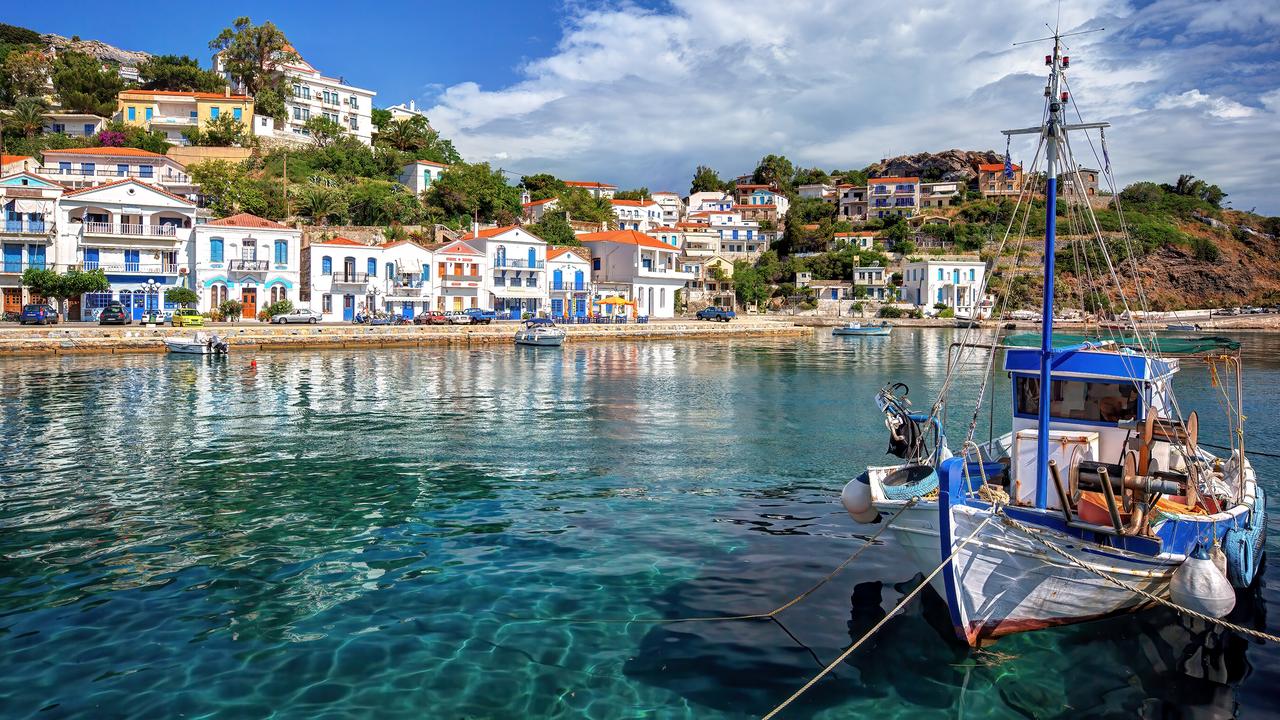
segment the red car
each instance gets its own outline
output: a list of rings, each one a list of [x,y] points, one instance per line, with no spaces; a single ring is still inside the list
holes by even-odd
[[[414,319],[414,324],[419,325],[444,325],[449,324],[449,319],[441,311],[430,311],[417,315]]]

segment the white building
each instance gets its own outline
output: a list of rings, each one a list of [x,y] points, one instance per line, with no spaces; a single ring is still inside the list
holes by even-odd
[[[0,177],[23,172],[34,173],[39,170],[40,165],[33,156],[22,155],[0,155]]]
[[[652,200],[624,200],[610,199],[614,214],[617,219],[617,226],[619,230],[633,230],[647,234],[651,229],[662,225],[663,208],[656,202]]]
[[[768,239],[761,231],[757,221],[743,219],[742,214],[736,211],[728,210],[708,212],[709,227],[718,233],[720,238],[720,253],[731,259],[752,258],[757,257],[768,248]]]
[[[701,212],[720,211],[729,211],[735,203],[732,196],[727,193],[716,191],[703,191],[690,194],[688,200],[686,214],[690,215]]]
[[[942,305],[953,309],[957,315],[967,316],[983,307],[981,293],[985,280],[986,264],[981,261],[937,260],[926,260],[906,264],[903,275],[902,301],[924,308]]]
[[[4,224],[0,228],[0,245],[3,251],[3,262],[0,266],[0,293],[3,299],[3,313],[18,313],[29,298],[29,292],[22,287],[22,272],[28,268],[47,269],[64,269],[68,261],[64,255],[60,268],[56,242],[57,210],[64,188],[53,182],[30,173],[21,172],[16,174],[0,176],[0,212],[4,218]]]
[[[122,179],[133,178],[147,184],[184,197],[193,196],[197,189],[182,164],[167,156],[131,147],[88,147],[44,150],[43,164],[33,172],[72,189],[77,189],[118,182]]]
[[[693,257],[708,257],[718,255],[721,249],[720,234],[718,230],[712,229],[708,223],[686,222],[678,222],[675,227],[679,237],[679,247],[685,255]]]
[[[676,193],[668,191],[652,193],[652,198],[662,209],[661,223],[666,226],[673,226],[684,218],[685,204],[681,197]]]
[[[550,279],[549,296],[549,312],[551,317],[562,319],[584,318],[588,316],[592,294],[591,275],[591,254],[585,248],[550,246],[547,250],[547,268]]]
[[[393,120],[400,121],[407,120],[416,117],[427,119],[426,113],[416,106],[416,102],[412,99],[405,103],[398,104],[386,108],[390,113]]]
[[[197,207],[191,201],[134,179],[126,178],[116,182],[65,192],[59,204],[56,255],[60,267],[67,258],[68,264],[87,270],[101,269],[110,281],[109,292],[88,294],[71,304],[67,316],[91,320],[112,300],[119,300],[130,309],[135,320],[140,320],[146,311],[169,312],[176,306],[163,300],[165,288],[188,284],[191,269],[190,254]]]
[[[227,300],[238,300],[244,305],[243,318],[254,319],[258,311],[273,303],[287,299],[296,306],[300,303],[301,231],[245,212],[196,226],[192,254],[194,287],[200,296],[198,308],[206,313]]]
[[[600,199],[612,199],[617,191],[617,186],[605,183],[590,181],[564,181],[564,185],[569,188],[576,188],[585,190],[593,197]]]
[[[550,211],[555,209],[558,205],[558,199],[553,197],[539,200],[522,202],[523,216],[526,221],[534,223],[538,222]]]
[[[489,274],[485,253],[465,241],[455,241],[429,246],[433,254],[432,293],[437,311],[453,311],[483,307],[488,308],[489,302],[486,287],[486,278]]]
[[[893,294],[888,282],[889,279],[885,268],[878,265],[854,267],[853,271],[853,285],[864,289],[864,296],[869,299],[883,302],[892,298]]]
[[[367,145],[371,145],[374,128],[371,115],[376,92],[347,84],[343,79],[326,76],[299,56],[296,61],[276,63],[277,67],[288,77],[291,94],[286,99],[286,117],[282,128],[273,128],[273,136],[280,138],[297,140],[304,139],[309,134],[303,126],[313,117],[327,117],[340,125],[345,132]],[[220,53],[214,56],[214,69],[224,74],[235,90],[243,92],[243,86],[225,70]],[[254,123],[255,134],[259,129],[256,117]]]
[[[435,181],[439,180],[444,171],[448,169],[448,165],[424,160],[415,160],[403,166],[397,179],[402,184],[411,189],[416,196],[427,190]]]
[[[592,281],[597,287],[603,284],[628,286],[638,315],[654,318],[670,318],[675,316],[676,291],[682,289],[693,276],[680,268],[678,250],[647,235],[633,230],[618,230],[580,235],[578,239],[592,252]]]
[[[431,269],[434,255],[431,250],[410,240],[389,241],[380,245],[381,251],[382,272],[376,279],[377,286],[381,288],[382,309],[389,313],[411,319],[416,315],[433,307],[433,286]]]
[[[835,185],[824,183],[814,183],[812,184],[805,184],[797,186],[797,192],[800,198],[805,199],[820,199],[835,203],[838,199],[838,192]]]
[[[48,133],[61,134],[71,137],[79,137],[84,138],[96,136],[102,129],[107,119],[98,115],[83,113],[49,113],[44,116],[45,120],[44,132]]]
[[[344,237],[330,239],[312,242],[302,250],[300,302],[323,315],[324,321],[352,321],[358,312],[367,312],[381,307],[382,286],[377,282],[383,249],[378,246],[372,246]]]
[[[480,230],[475,230],[461,239],[485,254],[484,267],[491,269],[485,275],[485,290],[489,298],[481,301],[483,305],[495,311],[499,316],[518,319],[525,313],[535,314],[546,309],[548,298],[546,275],[546,242],[516,225]]]
[[[956,181],[944,181],[942,182],[920,182],[920,200],[922,209],[951,207],[959,203],[967,189],[964,183]]]
[[[839,249],[845,247],[852,247],[862,250],[872,250],[878,233],[875,231],[855,231],[853,232],[838,232],[833,234],[833,249]]]

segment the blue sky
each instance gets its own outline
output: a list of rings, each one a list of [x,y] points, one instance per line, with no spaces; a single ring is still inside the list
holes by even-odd
[[[953,148],[1002,150],[1001,128],[1026,126],[1039,120],[1043,47],[1010,47],[1017,40],[1042,36],[1059,9],[1053,0],[978,2],[971,0],[823,0],[789,3],[759,0],[700,0],[501,2],[334,3],[318,0],[305,4],[272,3],[228,4],[114,2],[107,24],[98,5],[62,5],[55,14],[32,2],[6,8],[4,21],[47,32],[96,38],[130,49],[195,55],[207,62],[207,41],[239,14],[277,22],[306,58],[325,72],[377,91],[380,106],[416,99],[468,160],[485,160],[518,172],[549,171],[565,177],[686,192],[695,165],[709,164],[728,176],[749,171],[764,153],[784,153],[799,165],[856,168],[890,155]],[[1235,207],[1280,215],[1280,39],[1280,3],[1273,0],[1068,0],[1061,8],[1063,28],[1105,27],[1107,31],[1073,40],[1072,89],[1088,119],[1113,122],[1107,141],[1120,186],[1138,179],[1169,181],[1186,171],[1223,185]],[[1014,159],[1030,160],[1031,147],[1014,143]]]

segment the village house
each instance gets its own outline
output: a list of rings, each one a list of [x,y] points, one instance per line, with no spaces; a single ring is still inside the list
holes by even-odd
[[[903,274],[902,301],[927,309],[940,305],[954,310],[958,316],[969,317],[985,308],[981,294],[985,280],[986,264],[981,261],[941,260],[924,260],[906,264]]]
[[[551,317],[561,320],[586,318],[589,314],[592,295],[591,272],[591,254],[586,248],[551,246],[547,250],[547,267],[550,278],[549,299],[549,312]]]
[[[1086,198],[1091,199],[1097,196],[1099,176],[1100,171],[1080,165],[1074,173],[1065,173],[1059,176],[1058,186],[1060,195],[1069,203],[1075,203],[1084,202]]]
[[[800,198],[807,199],[820,199],[834,203],[838,202],[839,197],[839,193],[835,185],[824,183],[814,183],[812,184],[805,184],[797,186],[797,192]]]
[[[735,204],[739,206],[748,206],[769,207],[774,211],[771,219],[775,221],[785,216],[789,208],[789,199],[774,186],[758,184],[739,184],[735,186],[734,197]]]
[[[181,163],[164,155],[129,147],[88,147],[82,148],[51,149],[43,151],[43,164],[33,172],[71,189],[79,189],[117,182],[123,179],[132,178],[174,194],[193,198],[197,188]]]
[[[854,292],[855,297],[859,295],[870,300],[884,302],[893,299],[893,289],[889,285],[889,279],[887,269],[875,263],[869,266],[862,266],[853,268],[853,287],[862,288],[862,293]]]
[[[24,155],[0,155],[0,176],[8,175],[25,172],[34,173],[39,169],[39,164],[33,157]]]
[[[488,308],[489,301],[486,291],[486,278],[489,274],[485,253],[468,243],[460,240],[426,246],[432,254],[431,266],[434,271],[428,279],[424,271],[424,277],[431,282],[430,294],[434,299],[435,309],[442,311],[458,311],[473,308]]]
[[[3,263],[0,267],[0,292],[2,296],[4,313],[17,313],[32,298],[22,285],[22,273],[29,268],[46,269],[66,269],[68,259],[57,257],[56,233],[58,204],[64,190],[62,186],[30,173],[21,172],[0,177],[0,206],[3,210],[4,222],[0,235]]]
[[[731,211],[708,211],[708,219],[710,228],[718,233],[720,238],[720,253],[728,257],[751,259],[757,257],[768,248],[768,240],[761,231],[758,222],[744,219],[739,212]]]
[[[390,314],[410,319],[422,312],[432,309],[433,299],[431,273],[433,254],[430,249],[411,240],[406,239],[385,242],[380,245],[382,252],[381,260],[383,271],[378,280],[381,286],[382,309]],[[478,269],[475,278],[479,281]]]
[[[97,115],[86,113],[69,113],[56,112],[45,114],[44,132],[48,133],[65,135],[69,137],[88,138],[96,136],[102,129],[107,119]]]
[[[673,226],[684,218],[685,208],[684,202],[678,194],[670,191],[660,191],[652,194],[652,198],[662,209],[661,223],[666,226]]]
[[[229,115],[251,136],[253,130],[254,100],[247,95],[232,95],[229,90],[220,93],[136,90],[122,90],[117,97],[117,109],[114,119],[129,125],[163,133],[168,142],[179,145],[190,145],[183,133],[190,130],[203,130],[208,123]]]
[[[956,181],[941,181],[943,182],[920,183],[920,197],[922,209],[929,209],[951,207],[960,203],[963,199],[965,191],[964,183]]]
[[[729,211],[735,203],[733,199],[729,194],[718,191],[703,191],[694,193],[689,196],[687,204],[686,217],[690,217],[697,213],[715,211]]]
[[[838,232],[833,234],[832,250],[837,250],[846,247],[852,247],[862,250],[872,250],[878,233],[877,231],[854,231],[852,232]]]
[[[662,225],[663,208],[652,200],[628,200],[610,199],[614,214],[617,219],[617,229],[622,230],[633,230],[648,234],[651,229]]]
[[[531,223],[539,222],[548,212],[558,207],[558,199],[553,197],[534,201],[522,202],[522,214],[524,221]]]
[[[840,185],[838,191],[838,214],[841,219],[852,221],[862,221],[867,219],[868,213],[867,186]]]
[[[592,181],[564,181],[564,185],[569,188],[575,188],[582,189],[589,193],[592,197],[599,199],[612,199],[617,191],[617,186],[609,184]]]
[[[480,300],[481,306],[493,310],[501,317],[519,319],[525,313],[536,314],[546,309],[548,298],[546,275],[546,244],[542,239],[517,225],[476,230],[460,239],[484,254],[482,269],[486,270],[484,290],[488,298]]]
[[[645,234],[630,229],[582,234],[578,238],[591,252],[591,279],[599,295],[601,286],[618,285],[629,289],[628,297],[635,301],[637,315],[655,318],[674,318],[676,294],[693,277],[678,267],[679,251]]]
[[[324,321],[352,321],[358,313],[367,313],[378,308],[381,289],[377,282],[378,270],[382,255],[382,248],[343,237],[313,241],[304,248],[302,257],[300,302],[307,305],[314,311],[321,313]]]
[[[410,99],[407,103],[403,103],[391,106],[386,108],[394,121],[402,121],[417,117],[420,117],[425,120],[427,116],[425,112],[416,106],[416,100]]]
[[[414,160],[404,165],[397,179],[401,184],[409,188],[415,195],[419,195],[427,190],[433,183],[439,179],[449,165],[423,160]]]
[[[978,188],[984,197],[1004,197],[1008,196],[1017,197],[1021,193],[1023,178],[1021,165],[1012,164],[1012,177],[1006,177],[1004,163],[986,163],[978,165]]]
[[[196,226],[194,230],[192,286],[201,297],[197,306],[202,312],[208,312],[228,300],[238,300],[244,305],[244,318],[254,318],[259,310],[273,303],[285,300],[300,305],[301,231],[245,212]]]
[[[868,201],[868,217],[882,218],[894,216],[909,217],[917,213],[920,206],[920,185],[918,177],[887,177],[869,179],[867,193]]]
[[[679,247],[685,255],[695,257],[705,257],[720,254],[720,234],[706,223],[683,221],[676,224],[675,229],[679,237]]]
[[[692,277],[685,284],[688,301],[692,303],[732,308],[736,306],[733,282],[733,262],[719,255],[705,256],[693,256],[685,255],[679,259],[679,268]]]
[[[184,285],[191,272],[190,252],[197,208],[192,201],[128,177],[114,182],[64,192],[58,205],[56,258],[60,267],[66,258],[70,266],[85,270],[102,269],[111,285],[107,292],[89,294],[71,301],[67,316],[73,319],[93,320],[110,301],[119,300],[130,310],[135,320],[141,320],[145,312],[171,311],[175,305],[163,300],[164,289]]]

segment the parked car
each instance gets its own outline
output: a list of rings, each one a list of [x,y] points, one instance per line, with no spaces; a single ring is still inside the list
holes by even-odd
[[[128,309],[121,303],[117,301],[112,301],[99,313],[99,325],[115,324],[126,325],[132,323],[132,317]]]
[[[271,322],[275,324],[297,323],[312,324],[318,323],[323,318],[322,314],[309,309],[301,308],[296,308],[288,313],[277,315],[272,318]]]
[[[736,317],[736,313],[729,309],[712,306],[698,311],[695,316],[700,320],[712,320],[724,322],[728,322]]]
[[[193,308],[177,308],[172,312],[171,323],[172,327],[201,327],[205,324],[203,315],[197,310]]]
[[[418,325],[444,325],[449,324],[450,320],[442,311],[428,311],[418,315],[414,319],[414,323]]]
[[[459,325],[470,324],[473,322],[473,318],[464,311],[451,311],[444,313],[451,324]]]
[[[23,307],[19,319],[20,324],[43,324],[47,325],[56,324],[59,320],[57,312],[53,306],[46,304],[28,304]]]
[[[463,311],[463,312],[471,317],[472,324],[482,324],[487,325],[498,318],[494,311],[477,308],[471,308]]]

